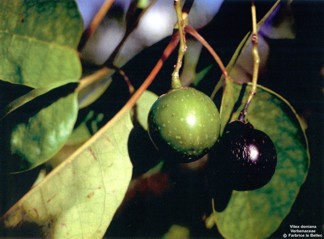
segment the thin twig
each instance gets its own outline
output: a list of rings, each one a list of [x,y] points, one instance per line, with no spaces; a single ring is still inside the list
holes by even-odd
[[[85,88],[86,88],[90,85],[100,80],[109,74],[111,74],[114,70],[110,68],[106,67],[103,67],[94,73],[85,77],[80,80],[80,83],[76,90],[76,92],[79,92]]]
[[[172,74],[172,81],[171,85],[172,89],[179,88],[182,86],[179,75],[179,72],[182,65],[183,58],[187,48],[185,34],[184,28],[185,28],[187,21],[186,22],[187,13],[183,13],[182,11],[182,7],[181,0],[174,0],[174,4],[177,17],[177,23],[180,41],[180,44],[178,52],[178,56],[176,64],[174,70]]]
[[[113,74],[116,71],[122,76],[126,83],[128,87],[130,93],[133,94],[135,90],[131,82],[125,73],[118,67],[113,64],[114,59],[118,53],[123,44],[129,35],[137,26],[139,21],[143,15],[157,0],[152,0],[145,9],[142,10],[142,11],[135,20],[135,21],[127,26],[127,29],[123,39],[115,49],[107,61],[103,64],[99,70],[92,74],[81,79],[79,85],[75,91],[79,92],[86,88],[90,85],[99,81],[109,74]],[[105,15],[103,10],[100,10],[94,20],[92,30],[96,26],[95,22],[100,23],[100,16],[103,18]],[[105,9],[108,11],[110,7],[108,8],[109,3],[113,4],[114,0],[106,0],[101,9]]]
[[[90,25],[85,31],[83,34],[79,44],[78,49],[80,51],[84,48],[89,39],[93,34],[96,30],[102,21],[113,4],[115,0],[105,0],[105,1],[93,19]]]
[[[257,87],[258,74],[259,70],[260,59],[258,49],[258,36],[257,27],[256,12],[256,8],[254,4],[254,1],[252,0],[251,10],[252,18],[252,38],[251,36],[252,46],[253,65],[252,82],[252,88],[250,94],[246,103],[243,109],[240,114],[239,119],[240,121],[244,121],[247,113],[248,108],[253,98],[256,93]]]
[[[111,67],[109,66],[114,65],[114,62],[120,50],[121,49],[131,33],[136,29],[138,25],[140,20],[145,13],[154,5],[157,0],[152,0],[136,17],[135,19],[132,19],[126,22],[126,29],[125,33],[123,37],[109,57],[102,65],[102,66],[106,66]]]
[[[254,95],[256,92],[258,76],[260,60],[258,49],[258,39],[256,13],[256,9],[254,3],[252,2],[251,10],[252,14],[252,52],[254,63],[252,79],[252,94]]]

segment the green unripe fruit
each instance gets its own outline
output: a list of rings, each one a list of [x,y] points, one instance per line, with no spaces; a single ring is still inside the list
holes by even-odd
[[[153,105],[150,110],[148,117],[148,129],[150,137],[157,149],[164,153],[167,159],[172,159],[178,162],[191,162],[198,159],[208,152],[210,148],[214,145],[219,136],[220,124],[219,113],[213,101],[205,94],[193,88],[186,87],[171,90],[167,93],[160,96]]]

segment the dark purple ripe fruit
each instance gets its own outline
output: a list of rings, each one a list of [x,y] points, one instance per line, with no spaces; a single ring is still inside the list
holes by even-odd
[[[274,174],[277,162],[277,155],[275,147],[268,135],[261,131],[256,129],[249,123],[244,123],[240,121],[234,121],[227,126],[221,139],[221,146],[223,149],[225,159],[227,159],[230,165],[232,178],[230,179],[233,189],[241,191],[248,190],[252,190],[260,188],[269,182],[273,175]]]
[[[165,159],[169,159],[178,162],[191,162],[198,159],[208,152],[218,139],[220,126],[219,117],[219,113],[213,101],[205,94],[193,88],[187,87],[183,87],[178,89],[174,89],[165,94],[161,95],[156,101],[151,108],[148,117],[148,129],[150,137],[156,148],[165,155]]]

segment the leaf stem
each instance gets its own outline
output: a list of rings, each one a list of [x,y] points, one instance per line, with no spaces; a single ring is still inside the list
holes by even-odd
[[[180,46],[179,46],[177,62],[175,66],[174,70],[172,74],[172,78],[171,85],[172,89],[174,89],[182,87],[181,80],[180,82],[179,72],[182,65],[183,58],[187,48],[186,42],[185,33],[184,29],[187,24],[187,13],[182,12],[182,9],[181,0],[174,0],[174,5],[177,17],[177,25],[179,34],[180,42]]]
[[[257,90],[257,84],[259,68],[260,60],[258,49],[258,38],[257,27],[256,12],[256,8],[253,0],[252,1],[251,7],[252,21],[252,38],[251,36],[252,46],[253,65],[252,80],[252,88],[250,94],[246,103],[243,109],[240,114],[239,119],[240,121],[244,122],[247,111],[250,104]]]
[[[100,80],[109,74],[112,74],[115,70],[111,68],[105,67],[103,67],[101,68],[92,74],[85,77],[81,79],[79,85],[76,90],[76,92],[79,92],[86,88],[90,85],[93,84],[99,80]]]
[[[85,89],[91,86],[104,79],[108,75],[112,76],[115,72],[119,74],[122,77],[128,88],[129,94],[132,95],[135,91],[135,89],[126,73],[120,68],[112,65],[113,66],[109,67],[104,66],[98,70],[91,74],[82,78],[78,86],[75,91],[78,93],[82,92]]]

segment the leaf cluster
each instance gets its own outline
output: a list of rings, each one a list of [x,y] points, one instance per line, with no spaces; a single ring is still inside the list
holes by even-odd
[[[130,53],[127,60],[118,55],[146,12],[153,6],[155,1],[135,1],[121,19],[127,22],[123,38],[103,64],[89,64],[86,59],[87,49],[82,49],[87,42],[96,38],[92,33],[94,24],[84,31],[82,19],[76,2],[72,0],[46,1],[37,0],[25,1],[1,0],[0,7],[0,138],[3,145],[0,157],[0,169],[4,183],[0,193],[0,197],[4,198],[11,193],[17,198],[22,197],[17,202],[7,201],[1,210],[4,227],[15,228],[19,225],[37,225],[37,229],[41,228],[43,236],[53,238],[99,238],[120,233],[123,224],[132,223],[138,226],[129,232],[143,236],[151,230],[156,230],[152,234],[169,238],[189,238],[191,227],[210,228],[216,225],[218,232],[210,231],[216,235],[220,234],[227,238],[266,238],[275,232],[289,213],[307,176],[310,158],[304,124],[297,112],[285,98],[265,87],[258,84],[257,93],[248,110],[248,120],[258,129],[267,133],[275,144],[278,154],[278,165],[272,181],[261,189],[247,192],[232,191],[225,187],[221,180],[226,180],[226,175],[220,175],[219,180],[206,183],[207,160],[218,160],[222,152],[213,151],[195,163],[186,166],[167,163],[151,143],[147,134],[147,116],[151,106],[165,86],[153,84],[148,88],[165,62],[165,69],[170,64],[166,60],[177,46],[178,37],[174,34],[164,52],[160,48],[166,41],[161,41],[149,49],[157,49],[161,56],[146,80],[135,81],[120,68],[129,60],[124,69],[137,65],[135,53]],[[230,121],[237,119],[251,90],[249,82],[252,66],[250,51],[250,32],[239,45],[227,67],[228,78],[221,77],[213,86],[214,91],[206,90],[206,79],[214,68],[215,62],[204,62],[201,71],[196,72],[202,44],[191,39],[192,55],[186,54],[182,75],[183,83],[210,92],[215,103],[220,106],[221,132]],[[259,22],[260,45],[265,57],[261,65],[265,67],[269,49],[266,38],[294,38],[294,32],[287,24],[293,22],[289,12],[280,20],[278,12],[287,10],[284,3],[277,1]],[[29,184],[18,194],[20,184],[11,179],[20,175],[32,177]],[[135,221],[142,215],[143,210],[145,228]],[[8,189],[10,183],[14,184],[14,191]],[[204,213],[204,222],[197,220]],[[102,8],[111,6],[107,0]],[[180,226],[184,220],[188,225]],[[146,48],[137,42],[139,48]],[[282,23],[274,27],[278,21]]]

